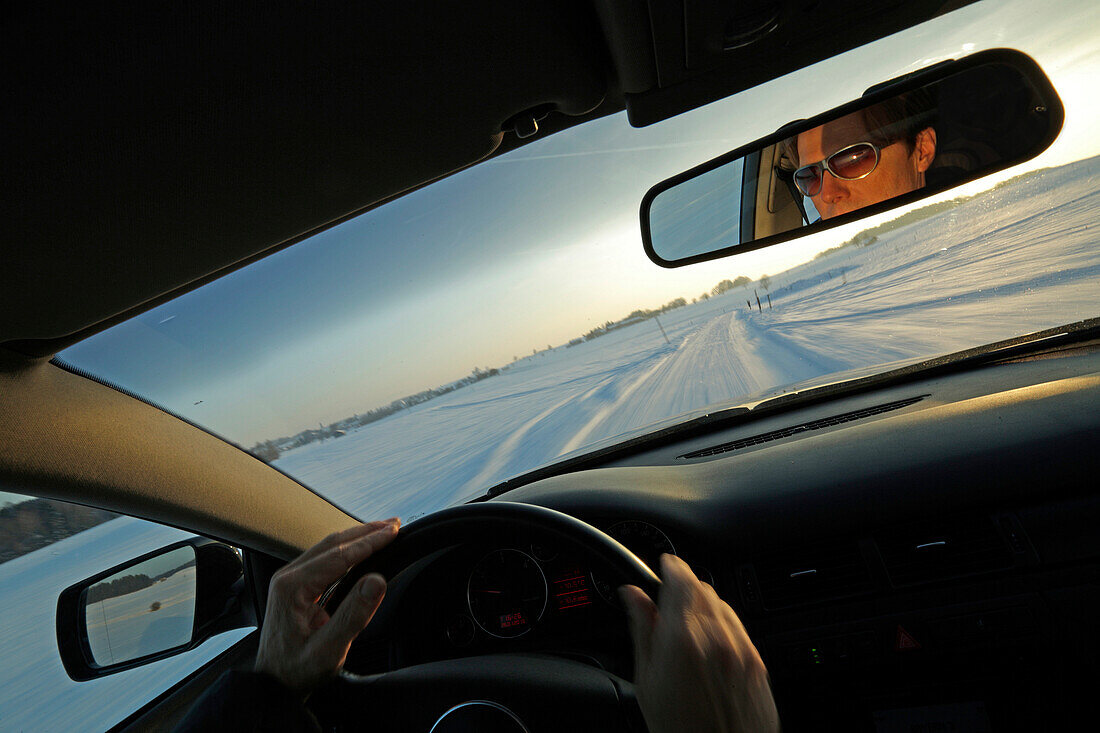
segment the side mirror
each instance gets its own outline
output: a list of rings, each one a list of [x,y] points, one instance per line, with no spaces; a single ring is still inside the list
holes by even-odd
[[[256,625],[256,611],[247,590],[240,552],[228,545],[203,538],[194,538],[156,551],[75,584],[60,593],[57,610],[58,645],[64,667],[71,678],[81,682],[140,666],[193,649],[217,633]]]
[[[868,90],[862,98],[808,120],[789,124],[773,134],[655,185],[644,197],[640,211],[644,248],[651,260],[664,267],[676,267],[750,251],[808,235],[908,204],[1035,157],[1049,146],[1060,132],[1064,114],[1060,99],[1035,61],[1020,52],[998,48],[955,61],[945,62]]]

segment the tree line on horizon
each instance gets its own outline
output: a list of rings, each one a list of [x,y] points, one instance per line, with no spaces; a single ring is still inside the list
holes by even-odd
[[[119,516],[106,510],[55,500],[36,498],[5,506],[0,509],[0,564],[61,540]]]
[[[196,560],[192,559],[178,566],[153,577],[143,573],[130,574],[97,583],[89,588],[86,593],[86,604],[89,604],[125,595],[142,590],[187,568],[196,566]]]

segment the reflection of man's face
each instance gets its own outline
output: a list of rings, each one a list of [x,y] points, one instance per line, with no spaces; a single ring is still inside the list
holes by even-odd
[[[843,180],[826,171],[823,175],[821,190],[810,199],[824,220],[883,201],[923,187],[925,174],[935,154],[935,132],[929,127],[917,134],[917,141],[912,152],[905,141],[898,141],[880,148],[878,165],[871,173],[858,180]],[[861,113],[856,112],[798,135],[797,144],[800,166],[821,161],[839,150],[855,143],[872,141]]]

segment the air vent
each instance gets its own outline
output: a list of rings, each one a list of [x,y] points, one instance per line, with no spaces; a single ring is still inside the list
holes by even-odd
[[[838,425],[895,410],[917,403],[929,395],[925,394],[837,415],[725,443],[678,456],[682,459],[692,459],[712,456],[793,436],[802,433]]]
[[[765,608],[772,610],[786,608],[816,602],[862,595],[873,591],[872,579],[856,540],[805,547],[765,557],[755,563],[756,576]]]
[[[1011,553],[990,518],[980,516],[939,520],[892,529],[877,536],[876,540],[892,583],[896,587],[915,585],[1006,570],[1014,565]]]

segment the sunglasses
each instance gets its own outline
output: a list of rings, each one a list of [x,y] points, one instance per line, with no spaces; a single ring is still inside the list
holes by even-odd
[[[819,162],[800,167],[793,174],[794,182],[801,193],[808,197],[816,196],[821,190],[824,174],[826,170],[836,178],[844,180],[857,180],[865,177],[875,170],[879,161],[879,147],[870,142],[859,142],[841,149]]]

